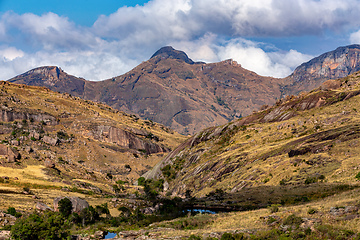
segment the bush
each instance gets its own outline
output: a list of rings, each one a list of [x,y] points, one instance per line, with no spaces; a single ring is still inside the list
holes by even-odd
[[[195,235],[191,234],[193,235],[189,235],[191,236],[187,239],[192,240],[201,240],[202,238],[202,237]]]
[[[316,183],[318,179],[315,177],[307,177],[305,181],[305,185],[306,184]]]
[[[292,214],[293,215],[289,215],[284,221],[283,224],[286,225],[290,225],[298,227],[303,221],[301,217],[297,217],[296,215]]]
[[[235,239],[231,233],[224,233],[221,238],[220,240],[235,240]]]
[[[30,240],[43,240],[41,239],[55,240],[66,239],[69,235],[69,226],[64,217],[60,213],[48,212],[43,215],[35,214],[37,213],[32,214],[27,217],[23,218],[19,218],[11,228],[11,236],[13,239]]]
[[[69,139],[69,135],[65,132],[60,130],[60,131],[57,132],[57,137],[60,139],[64,139],[65,140]]]
[[[59,206],[59,212],[66,218],[68,218],[72,212],[72,208],[73,208],[71,200],[67,198],[64,198],[60,200],[58,204]]]
[[[360,180],[360,173],[359,171],[355,177],[356,179]]]
[[[312,215],[313,214],[317,213],[317,210],[313,208],[311,208],[308,210],[308,214]]]
[[[145,185],[145,181],[146,179],[144,177],[140,177],[138,180],[138,185],[140,186],[144,186]]]
[[[80,216],[81,222],[83,226],[95,223],[96,221],[100,219],[100,216],[98,212],[91,206],[89,206],[89,207],[82,210],[79,215]]]
[[[9,214],[17,218],[21,217],[22,215],[21,213],[17,212],[15,208],[13,207],[9,207],[7,210],[7,214]]]
[[[279,205],[277,204],[273,204],[267,208],[269,209],[271,213],[274,213],[279,211]]]

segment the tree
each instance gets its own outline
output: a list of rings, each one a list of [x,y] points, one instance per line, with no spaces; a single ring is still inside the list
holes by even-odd
[[[42,215],[34,213],[26,217],[20,218],[14,224],[11,229],[11,233],[12,239],[18,240],[40,240],[44,239],[51,240],[55,240],[66,239],[69,235],[69,225],[64,217],[61,213],[47,212]]]
[[[59,212],[66,218],[68,218],[72,212],[72,208],[73,208],[71,200],[67,198],[64,198],[60,200],[58,204],[59,206]]]

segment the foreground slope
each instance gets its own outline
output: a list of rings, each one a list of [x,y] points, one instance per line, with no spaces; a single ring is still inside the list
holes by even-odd
[[[157,162],[169,151],[181,142],[184,137],[162,125],[147,121],[140,120],[138,117],[115,110],[106,105],[85,100],[66,94],[55,93],[43,87],[33,87],[5,82],[0,82],[0,177],[6,181],[0,181],[0,192],[4,205],[9,196],[7,192],[16,194],[22,187],[39,188],[41,193],[46,193],[48,188],[82,189],[100,195],[109,193],[113,194],[112,184],[118,180],[132,182]],[[13,199],[13,204],[21,203]],[[33,198],[29,203],[37,201]]]
[[[289,97],[278,102],[273,106],[231,123],[218,127],[209,128],[197,134],[178,147],[165,158],[153,169],[144,176],[148,178],[164,178],[170,183],[169,190],[173,195],[184,195],[189,191],[200,197],[218,190],[225,193],[244,194],[252,191],[263,192],[259,199],[255,200],[250,204],[262,204],[270,196],[268,192],[276,192],[272,201],[279,201],[287,194],[297,197],[302,190],[311,191],[316,195],[321,190],[326,195],[328,190],[333,193],[332,186],[342,183],[356,183],[355,175],[359,172],[359,159],[360,117],[358,109],[360,98],[360,74],[358,73],[339,80],[329,80],[320,87],[308,93],[295,97]],[[320,185],[309,185],[320,181]]]

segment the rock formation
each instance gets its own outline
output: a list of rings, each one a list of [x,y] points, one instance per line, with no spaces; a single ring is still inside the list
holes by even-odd
[[[73,206],[72,212],[80,213],[81,211],[82,210],[88,207],[89,207],[89,205],[87,201],[83,199],[81,199],[77,197],[65,197],[68,198],[72,203],[72,208]],[[64,197],[58,197],[54,199],[54,209],[55,211],[59,211],[58,206],[59,208],[58,204],[61,199],[66,198]]]

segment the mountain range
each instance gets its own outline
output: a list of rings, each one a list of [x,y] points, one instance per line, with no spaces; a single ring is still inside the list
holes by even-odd
[[[69,75],[56,66],[36,68],[7,81],[0,81],[0,196],[2,209],[14,208],[25,216],[28,212],[47,211],[57,197],[61,196],[85,198],[91,205],[107,206],[110,214],[106,214],[106,221],[72,231],[86,233],[86,240],[95,230],[112,229],[123,239],[143,238],[172,239],[280,239],[280,235],[288,239],[357,239],[360,196],[359,180],[360,108],[360,73],[358,69],[359,45],[338,48],[301,65],[288,77],[281,79],[260,76],[243,68],[232,60],[209,64],[191,61],[185,53],[169,47],[162,48],[148,60],[124,75],[103,81],[93,82]],[[0,226],[8,227],[15,223],[16,217],[1,210]],[[172,214],[193,209],[183,218],[159,218],[165,206]],[[168,119],[166,124],[185,134],[197,131],[188,137],[150,119]],[[224,212],[220,214],[204,214],[192,215],[198,208]],[[129,110],[129,114],[114,107]],[[112,107],[102,103],[107,101]]]
[[[243,68],[237,63],[231,59],[216,63],[193,62],[184,52],[176,50],[169,46],[161,48],[147,61],[142,63],[127,73],[110,79],[99,81],[90,81],[67,74],[61,68],[54,66],[39,67],[8,80],[10,82],[38,86],[44,86],[52,90],[89,100],[105,103],[112,107],[167,126],[183,134],[193,134],[205,128],[224,124],[230,121],[249,115],[254,111],[272,104],[288,95],[298,94],[303,91],[309,91],[321,85],[325,80],[344,77],[360,69],[359,59],[360,45],[350,45],[352,46],[341,47],[331,52],[326,53],[299,66],[290,76],[281,79],[261,76]]]

